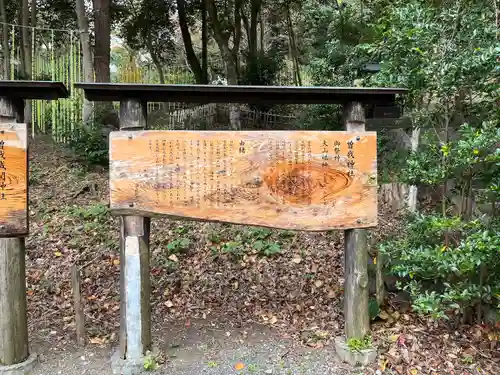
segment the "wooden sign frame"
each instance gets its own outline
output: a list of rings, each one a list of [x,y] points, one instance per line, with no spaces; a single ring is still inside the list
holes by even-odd
[[[119,214],[153,216],[165,216],[193,220],[214,221],[294,230],[317,231],[373,227],[377,225],[377,173],[376,132],[355,133],[342,131],[155,131],[115,132],[110,133],[110,205],[112,212]]]
[[[158,85],[103,83],[76,83],[75,87],[84,89],[87,101],[120,101],[120,129],[130,142],[127,157],[120,156],[121,161],[114,159],[113,148],[111,144],[111,160],[115,160],[115,167],[111,180],[127,179],[128,166],[133,166],[135,157],[141,159],[139,149],[133,147],[133,141],[147,126],[147,102],[221,103],[266,104],[341,104],[344,110],[343,121],[347,133],[362,137],[366,136],[366,118],[365,109],[367,105],[377,105],[388,106],[395,105],[397,95],[404,95],[407,90],[399,88],[319,87],[291,87],[203,85]],[[120,357],[137,364],[152,345],[151,326],[150,277],[149,269],[151,221],[149,216],[155,216],[156,209],[143,211],[134,199],[125,198],[121,201],[112,198],[111,204],[120,215],[120,286],[121,303],[120,308],[121,321],[120,328]],[[368,244],[367,229],[344,229],[344,267],[345,277],[344,291],[345,339],[363,339],[369,331],[370,325],[368,310],[369,293],[368,288]],[[133,171],[139,180],[151,169],[151,163],[143,159],[138,165],[142,164],[145,168]],[[150,178],[157,179],[154,172]],[[122,172],[115,173],[122,167]]]

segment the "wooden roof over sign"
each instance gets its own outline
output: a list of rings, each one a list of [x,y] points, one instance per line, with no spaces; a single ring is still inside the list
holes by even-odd
[[[148,102],[180,102],[203,103],[234,103],[255,104],[259,103],[278,104],[342,104],[353,101],[358,101],[367,104],[390,105],[395,103],[396,95],[405,94],[408,90],[401,88],[349,87],[285,86],[248,86],[232,85],[152,84],[91,83],[78,83],[74,86],[84,90],[86,98],[91,101],[118,101],[135,98]]]
[[[62,82],[46,81],[35,81],[13,80],[0,80],[0,97],[5,97],[17,99],[38,99],[53,100],[61,98],[69,98],[69,93],[66,87]]]

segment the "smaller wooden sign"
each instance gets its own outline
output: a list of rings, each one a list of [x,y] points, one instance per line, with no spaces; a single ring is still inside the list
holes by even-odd
[[[111,209],[116,213],[147,216],[166,215],[173,217],[300,230],[318,231],[332,229],[360,228],[375,226],[377,222],[377,183],[376,132],[353,133],[347,132],[275,131],[121,131],[110,134],[110,187]]]
[[[24,236],[28,234],[28,170],[27,147],[27,125],[23,123],[4,123],[0,122],[0,237],[11,237]]]

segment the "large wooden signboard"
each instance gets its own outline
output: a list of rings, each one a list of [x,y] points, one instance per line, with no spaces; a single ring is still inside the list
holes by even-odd
[[[166,215],[174,217],[272,227],[276,228],[317,231],[335,229],[371,227],[377,225],[377,185],[376,132],[351,133],[345,132],[279,131],[121,131],[110,134],[110,186],[111,208],[115,213],[149,216]]]
[[[27,148],[27,126],[23,123],[0,123],[0,237],[9,237],[24,236],[28,234],[28,183],[27,179],[28,173]]]

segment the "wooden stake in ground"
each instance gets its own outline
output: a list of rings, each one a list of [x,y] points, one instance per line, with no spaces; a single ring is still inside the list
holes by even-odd
[[[355,338],[360,339],[364,338],[369,331],[369,317],[368,304],[369,300],[368,281],[368,262],[367,239],[367,233],[366,229],[349,229],[344,232],[345,240],[345,274],[344,297],[345,330],[347,339]],[[344,119],[345,127],[348,132],[361,132],[365,131],[365,117],[363,105],[359,102],[349,102],[344,109]]]
[[[16,237],[12,238],[0,238],[0,365],[10,365],[22,362],[28,358],[28,338],[27,325],[26,302],[25,259],[25,237]],[[22,122],[22,116],[23,107],[17,103],[12,103],[6,99],[0,97],[0,122],[15,122],[16,118]]]
[[[77,341],[78,345],[83,346],[85,345],[85,334],[84,315],[83,306],[81,300],[81,287],[80,272],[78,267],[76,264],[72,266],[72,286],[74,303],[75,315],[75,321]]]
[[[121,302],[120,351],[121,358],[129,360],[140,360],[151,347],[151,330],[149,248],[150,219],[142,216],[121,216],[120,258],[120,298]],[[139,130],[147,127],[146,119],[147,111],[147,104],[134,99],[120,101],[120,130]]]

